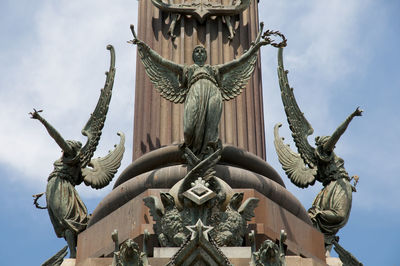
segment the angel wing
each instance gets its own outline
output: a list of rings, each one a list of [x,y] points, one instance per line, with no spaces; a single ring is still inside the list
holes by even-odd
[[[299,187],[304,188],[315,183],[315,177],[317,173],[317,168],[308,168],[299,154],[294,152],[290,149],[289,145],[284,144],[283,139],[279,137],[278,129],[282,124],[277,124],[274,128],[274,143],[276,151],[278,155],[279,162],[281,163],[283,169],[293,184]]]
[[[255,216],[254,212],[254,210],[258,205],[259,199],[253,197],[250,197],[239,207],[238,211],[244,220],[249,221]]]
[[[360,261],[359,262],[355,256],[341,246],[337,241],[333,241],[334,247],[335,245],[334,249],[337,253],[344,266],[363,266],[363,265]]]
[[[313,133],[313,129],[301,111],[296,101],[295,97],[293,93],[293,88],[290,88],[287,76],[288,71],[284,69],[282,56],[283,48],[279,48],[278,55],[278,74],[282,100],[289,125],[292,132],[292,136],[301,157],[305,162],[307,164],[312,168],[315,166],[317,161],[314,154],[315,149],[308,142],[307,137]]]
[[[111,57],[109,70],[106,74],[106,79],[104,87],[101,91],[100,96],[94,111],[91,115],[85,126],[82,130],[82,134],[88,137],[87,143],[85,145],[81,150],[80,156],[81,162],[81,168],[85,168],[90,161],[97,147],[102,131],[108,110],[112,94],[112,90],[114,81],[115,73],[115,53],[114,49],[112,45],[108,45],[107,48],[110,52]]]
[[[110,183],[121,164],[121,160],[122,160],[125,149],[124,145],[125,141],[125,135],[121,132],[117,132],[120,137],[120,142],[116,148],[106,156],[101,158],[92,159],[86,168],[82,169],[82,173],[83,179],[86,185],[90,185],[92,188],[99,189],[104,187]]]
[[[47,260],[41,265],[43,266],[60,266],[62,263],[65,256],[67,255],[68,251],[68,246],[66,246],[59,251],[53,256]]]
[[[263,26],[261,22],[259,33],[254,43],[250,46],[249,50],[245,53],[241,57],[230,62],[226,64],[216,66],[220,72],[221,87],[220,88],[223,100],[231,100],[240,95],[243,89],[246,85],[251,77],[254,70],[258,55],[258,50],[262,43],[260,42]]]
[[[141,60],[145,68],[145,70],[150,80],[162,97],[174,103],[183,103],[185,99],[188,90],[183,83],[184,66],[173,62],[162,57],[143,42],[137,39],[136,36],[133,25],[131,25],[131,29],[134,39],[128,42],[138,46],[138,52]]]

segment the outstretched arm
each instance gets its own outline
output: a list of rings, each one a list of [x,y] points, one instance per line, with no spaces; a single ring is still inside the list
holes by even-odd
[[[145,56],[149,56],[150,57],[157,63],[164,66],[165,67],[176,73],[182,73],[183,69],[183,65],[177,64],[171,61],[166,59],[161,56],[147,45],[147,44],[142,41],[138,39],[137,40],[136,34],[134,30],[134,26],[132,25],[130,26],[134,39],[128,42],[138,46],[139,54],[140,52],[141,57]]]
[[[323,145],[323,149],[330,152],[333,151],[334,148],[337,142],[341,136],[345,131],[347,128],[349,124],[355,116],[361,116],[363,111],[357,107],[357,109],[340,125],[332,135],[327,142]]]
[[[233,60],[225,64],[221,65],[218,66],[220,74],[221,73],[222,74],[228,72],[232,69],[241,64],[244,63],[251,57],[256,53],[257,53],[261,46],[270,44],[269,43],[269,42],[263,40],[251,46],[249,50],[244,53],[240,58],[236,59]]]
[[[284,35],[278,31],[274,31],[268,30],[263,33],[263,28],[264,24],[261,21],[259,32],[256,38],[252,43],[248,51],[247,51],[239,58],[225,64],[219,65],[217,67],[221,74],[228,72],[234,68],[241,64],[247,64],[250,58],[254,57],[257,53],[261,46],[267,45],[271,45],[277,48],[282,48],[286,46],[287,41]],[[278,36],[283,39],[281,43],[277,43],[269,37],[271,36]]]
[[[32,119],[36,119],[40,121],[45,127],[47,130],[49,134],[56,142],[63,151],[68,154],[73,154],[73,150],[70,146],[63,138],[58,131],[51,126],[44,118],[40,116],[39,112],[41,112],[41,110],[38,111],[34,109],[34,111],[29,113],[30,114]]]
[[[236,59],[224,64],[216,66],[219,70],[220,74],[223,74],[230,71],[232,69],[245,62],[256,53],[257,53],[261,46],[270,44],[271,42],[268,40],[261,39],[261,36],[263,28],[263,24],[261,22],[259,33],[256,39],[252,44],[249,49],[249,50],[244,53],[240,58]]]

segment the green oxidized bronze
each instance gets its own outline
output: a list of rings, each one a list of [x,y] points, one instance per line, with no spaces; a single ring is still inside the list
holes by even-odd
[[[75,186],[83,182],[93,188],[98,189],[102,188],[110,183],[120,165],[124,151],[124,134],[118,133],[121,138],[119,145],[105,157],[94,159],[92,158],[99,141],[111,98],[115,72],[115,53],[113,48],[110,44],[107,48],[111,54],[111,60],[109,72],[106,73],[107,78],[94,111],[83,129],[82,134],[88,138],[87,143],[83,147],[79,141],[65,140],[58,131],[51,126],[36,110],[30,113],[32,119],[37,119],[43,124],[52,138],[53,138],[63,151],[61,158],[54,162],[54,169],[48,178],[46,194],[47,209],[57,237],[63,237],[67,241],[70,251],[70,258],[76,257],[76,248],[77,234],[86,228],[88,220],[88,210],[75,189]],[[42,194],[36,195],[35,205],[39,207],[36,201]]]
[[[65,256],[67,255],[68,251],[68,246],[66,246],[63,248],[50,258],[43,263],[42,266],[59,266],[61,265],[63,261]]]
[[[187,16],[195,18],[199,23],[203,23],[208,17],[213,16],[222,16],[222,22],[227,26],[229,34],[227,39],[232,40],[235,34],[234,24],[235,20],[234,16],[238,15],[248,8],[251,3],[251,0],[231,0],[230,3],[225,5],[220,3],[216,3],[211,1],[196,1],[190,2],[186,1],[182,3],[171,3],[171,1],[165,2],[161,0],[152,0],[153,5],[160,9],[161,11],[169,13],[170,17],[170,26],[168,32],[172,39],[172,40],[176,37],[174,33],[177,22],[180,20],[182,16]]]
[[[345,249],[340,245],[339,244],[337,239],[333,240],[334,249],[337,253],[340,259],[343,264],[343,266],[363,266],[363,264],[357,260],[357,259],[355,256]]]
[[[187,147],[197,156],[202,159],[213,152],[217,149],[218,131],[218,125],[221,117],[222,109],[222,102],[233,99],[238,96],[246,85],[254,70],[259,48],[264,45],[273,43],[266,35],[262,35],[262,22],[259,34],[248,50],[239,58],[227,63],[213,66],[205,64],[207,57],[207,50],[201,45],[194,48],[192,56],[194,63],[193,65],[183,65],[175,63],[162,57],[143,42],[137,39],[132,24],[131,28],[134,38],[130,43],[137,45],[139,54],[148,76],[155,87],[165,99],[175,103],[184,103],[184,116],[183,120],[184,132],[184,141]]]
[[[260,248],[257,252],[254,252],[255,248],[255,234],[253,230],[249,235],[249,238],[253,245],[252,250],[252,257],[250,262],[250,266],[286,266],[286,262],[285,253],[284,243],[287,239],[287,235],[285,231],[281,230],[279,242],[279,246],[274,242],[270,240],[265,240],[262,244]]]
[[[190,230],[190,235],[185,242],[170,260],[167,266],[202,265],[225,266],[232,266],[229,260],[221,250],[218,246],[216,242],[209,236],[209,232],[213,230],[213,226],[205,226],[200,219],[196,223],[191,226],[186,227]]]
[[[274,130],[275,140],[274,142],[280,163],[291,181],[297,186],[303,188],[313,184],[317,181],[321,182],[324,187],[315,199],[312,206],[308,212],[314,226],[324,234],[326,248],[329,252],[332,246],[332,241],[339,229],[347,223],[350,213],[352,201],[352,192],[356,190],[350,183],[350,178],[344,167],[344,161],[334,153],[335,145],[354,117],[362,115],[362,111],[358,108],[341,124],[331,136],[316,137],[316,148],[312,147],[308,142],[307,137],[313,133],[313,129],[298,106],[291,87],[290,89],[287,77],[287,71],[283,68],[282,48],[280,48],[278,54],[278,73],[282,99],[284,107],[292,134],[293,139],[297,147],[299,154],[292,151],[289,146],[283,143],[283,139],[278,136],[278,129],[281,125],[276,125]]]
[[[146,251],[146,242],[148,239],[149,234],[147,230],[145,230],[143,240],[143,252],[140,251],[138,244],[131,239],[127,239],[127,240],[120,244],[118,238],[118,231],[114,230],[112,234],[112,239],[114,243],[115,248],[113,254],[113,260],[111,266],[149,266]]]
[[[158,241],[162,247],[168,247],[181,246],[186,240],[189,233],[185,226],[191,225],[190,221],[190,217],[189,210],[185,210],[179,211],[175,203],[173,196],[168,193],[160,193],[161,203],[158,197],[153,196],[149,196],[143,199],[144,203],[149,209],[151,215],[155,223],[153,226],[155,234],[158,236]]]
[[[230,187],[220,179],[215,176],[214,166],[218,162],[222,149],[222,145],[218,150],[201,161],[193,154],[189,150],[187,153],[189,164],[193,164],[191,169],[186,176],[171,189],[169,193],[160,193],[161,203],[158,197],[150,196],[143,199],[146,206],[150,209],[150,213],[155,223],[153,227],[161,246],[180,246],[184,244],[190,233],[188,227],[199,221],[214,228],[209,234],[215,243],[219,246],[241,246],[247,229],[247,222],[251,220],[254,215],[254,210],[257,206],[259,199],[251,197],[242,203],[244,194],[242,193],[233,193]]]

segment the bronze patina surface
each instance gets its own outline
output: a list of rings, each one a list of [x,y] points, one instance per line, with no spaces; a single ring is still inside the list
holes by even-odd
[[[137,38],[132,25],[131,28],[134,38],[131,43],[138,46],[138,50],[141,60],[145,67],[146,73],[162,97],[174,103],[184,103],[183,129],[184,133],[184,144],[197,156],[202,159],[216,150],[219,135],[218,126],[221,118],[223,101],[228,101],[240,95],[254,71],[257,59],[259,47],[273,43],[266,34],[262,35],[263,24],[261,22],[259,33],[256,39],[245,53],[237,59],[223,64],[213,66],[205,64],[207,57],[207,52],[203,45],[199,45],[194,48],[192,53],[193,65],[181,65],[162,57],[155,51],[142,41]]]
[[[313,133],[313,129],[301,111],[297,103],[293,93],[293,89],[289,86],[287,75],[288,72],[284,69],[282,55],[283,49],[280,48],[278,54],[278,73],[282,99],[290,129],[299,154],[292,151],[289,146],[283,143],[283,139],[279,137],[278,132],[279,125],[275,125],[275,145],[279,160],[283,168],[291,181],[296,185],[303,188],[313,184],[317,181],[321,182],[324,187],[316,197],[308,213],[315,227],[319,229],[325,236],[325,246],[328,251],[331,249],[334,238],[337,232],[347,223],[350,213],[352,202],[352,192],[356,190],[350,183],[351,180],[344,167],[344,161],[334,153],[335,146],[341,136],[345,131],[354,117],[362,115],[362,110],[358,108],[339,126],[331,136],[316,137],[316,148],[312,147],[308,142],[307,137]]]
[[[106,49],[110,50],[111,56],[110,68],[106,75],[106,80],[95,109],[89,119],[82,131],[83,135],[88,137],[87,143],[83,147],[79,141],[65,140],[57,130],[52,126],[39,114],[42,110],[35,110],[30,113],[32,119],[36,119],[44,125],[50,135],[63,151],[61,158],[54,162],[54,169],[48,178],[46,193],[46,199],[48,212],[56,234],[60,238],[65,238],[68,244],[71,258],[76,258],[76,247],[77,235],[87,227],[89,217],[87,209],[74,187],[83,182],[93,188],[98,189],[102,188],[110,183],[120,165],[124,151],[124,134],[118,133],[121,137],[120,144],[111,152],[106,156],[102,158],[92,159],[100,138],[110,103],[115,73],[115,54],[113,46],[109,45]]]

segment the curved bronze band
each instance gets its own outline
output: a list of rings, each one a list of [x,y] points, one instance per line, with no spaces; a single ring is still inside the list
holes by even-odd
[[[178,145],[170,145],[147,153],[136,160],[132,163],[123,171],[114,184],[114,189],[123,183],[139,175],[152,170],[168,166],[184,164],[183,153]],[[269,164],[259,157],[251,153],[233,146],[228,145],[224,145],[221,157],[219,164],[226,165],[230,165],[251,171],[270,179],[282,186],[285,187],[284,182],[276,171]]]
[[[185,165],[174,165],[143,173],[119,185],[109,194],[103,199],[94,211],[92,216],[89,221],[88,225],[89,227],[94,224],[138,195],[148,189],[153,188],[164,188],[169,189],[186,175],[187,171]],[[224,165],[216,165],[216,175],[222,179],[233,188],[253,188],[281,206],[288,211],[307,223],[311,223],[306,211],[299,201],[284,187],[272,180],[262,175],[232,166]]]

